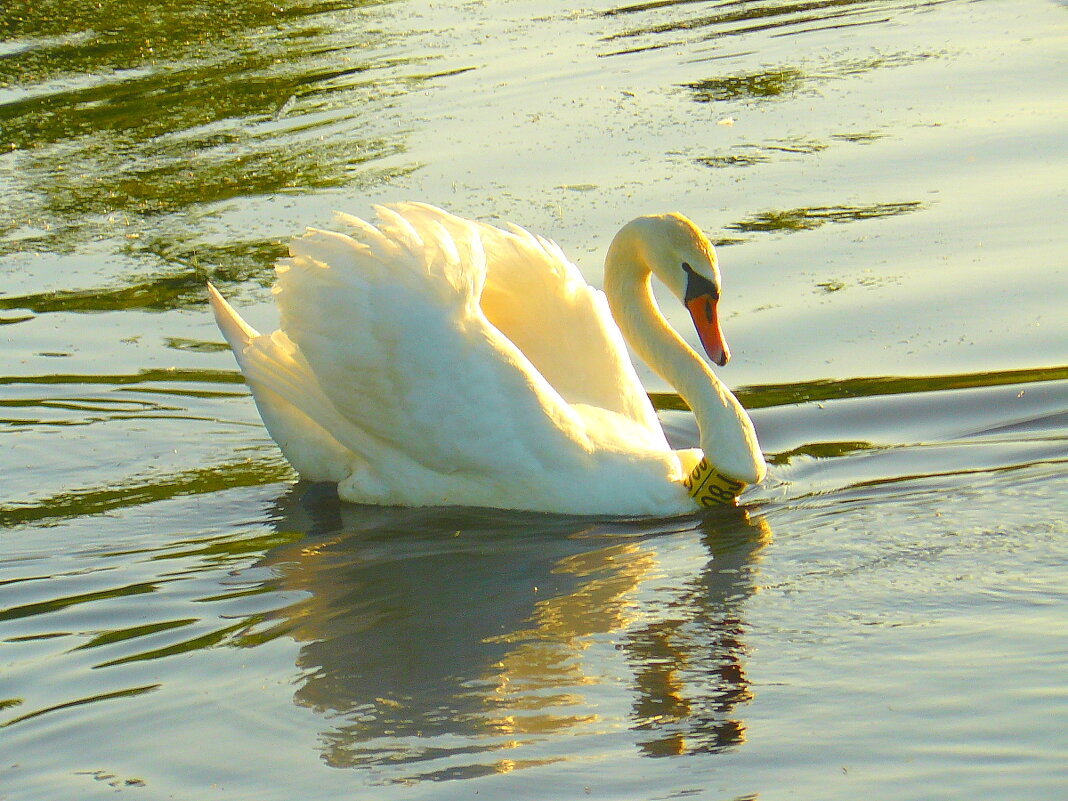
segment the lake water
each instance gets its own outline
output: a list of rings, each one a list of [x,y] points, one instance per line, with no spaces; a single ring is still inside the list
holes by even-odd
[[[1051,799],[1068,797],[1068,116],[1068,4],[1046,0],[646,2],[635,5],[332,0],[15,3],[0,9],[0,799],[606,799]],[[324,223],[333,208],[366,215],[375,201],[421,199],[474,218],[513,221],[558,240],[595,284],[613,231],[640,212],[682,210],[717,241],[725,280],[724,325],[735,359],[720,373],[752,411],[771,471],[735,508],[674,520],[592,520],[475,510],[382,510],[340,504],[329,489],[299,484],[270,441],[205,305],[209,277],[263,329],[272,326],[271,262],[304,226]],[[673,441],[692,446],[697,428],[666,387],[641,368]]]

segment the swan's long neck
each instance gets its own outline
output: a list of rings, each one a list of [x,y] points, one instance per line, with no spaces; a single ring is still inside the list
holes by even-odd
[[[749,483],[760,482],[764,473],[764,464],[750,419],[737,400],[712,371],[708,365],[670,325],[661,312],[652,294],[651,273],[639,233],[630,229],[633,223],[621,231],[611,245],[606,259],[604,287],[611,311],[625,338],[643,360],[674,388],[694,413],[700,432],[700,445],[711,464],[727,476]]]

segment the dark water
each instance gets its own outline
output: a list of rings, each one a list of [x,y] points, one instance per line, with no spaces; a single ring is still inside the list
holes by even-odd
[[[548,3],[12,3],[0,10],[0,799],[156,798],[1051,799],[1068,794],[1068,346],[1065,177],[1066,6],[1041,1],[827,2],[662,2],[574,9]],[[373,201],[423,199],[472,217],[510,219],[558,239],[595,283],[611,232],[638,212],[681,209],[719,241],[733,363],[721,373],[752,411],[772,471],[738,508],[673,520],[588,520],[473,510],[392,510],[342,506],[328,489],[299,484],[269,440],[203,303],[207,277],[269,327],[271,264],[291,234],[341,208],[365,214]],[[693,419],[644,371],[672,439],[693,444]]]

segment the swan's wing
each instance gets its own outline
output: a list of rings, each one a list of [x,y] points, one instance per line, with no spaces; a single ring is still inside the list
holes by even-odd
[[[476,235],[455,236],[441,225],[413,224],[402,215],[381,208],[379,228],[352,217],[338,216],[353,235],[311,230],[291,244],[291,258],[280,261],[275,292],[281,315],[281,329],[309,366],[318,388],[349,425],[337,432],[339,441],[373,465],[385,467],[381,454],[403,456],[437,473],[499,474],[510,469],[555,469],[585,459],[592,447],[584,418],[569,406],[510,341],[488,322],[477,304],[486,275],[481,239]],[[351,427],[361,432],[357,440],[346,434]]]
[[[636,372],[620,332],[609,311],[605,295],[589,285],[555,242],[536,236],[515,225],[508,231],[460,218],[426,204],[406,203],[390,207],[420,229],[439,225],[458,238],[478,237],[485,255],[485,277],[479,305],[490,322],[510,340],[566,402],[597,407],[621,414],[637,423],[659,447],[667,447],[659,421]]]

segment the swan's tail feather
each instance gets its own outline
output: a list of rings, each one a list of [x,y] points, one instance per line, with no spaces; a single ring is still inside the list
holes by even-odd
[[[258,332],[244,321],[240,316],[211,283],[207,284],[210,303],[217,323],[228,343],[236,354],[245,348],[253,338],[259,336]]]
[[[281,330],[266,337],[247,324],[211,283],[208,283],[210,301],[219,327],[234,353],[242,372],[255,390],[260,385],[284,398],[297,398],[315,383],[314,375],[296,347]]]

